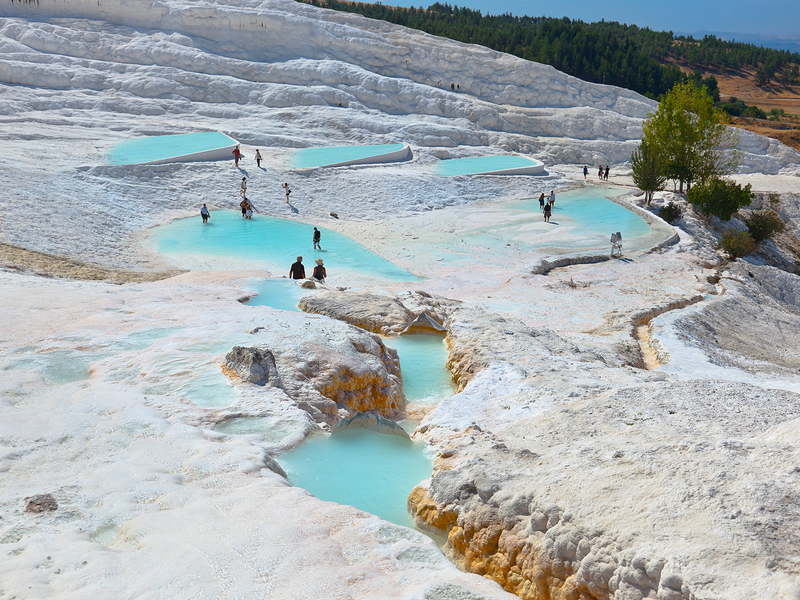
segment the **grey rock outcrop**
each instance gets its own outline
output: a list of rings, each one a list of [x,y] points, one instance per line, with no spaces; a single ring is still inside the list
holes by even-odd
[[[347,429],[356,428],[368,429],[382,434],[393,435],[407,439],[411,439],[406,431],[396,423],[379,415],[363,413],[360,412],[352,416],[337,422],[332,428],[332,435]]]

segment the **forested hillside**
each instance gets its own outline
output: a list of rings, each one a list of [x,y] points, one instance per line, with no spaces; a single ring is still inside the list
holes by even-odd
[[[700,40],[613,22],[586,23],[566,18],[499,16],[483,15],[478,11],[436,2],[425,9],[395,7],[337,0],[304,0],[312,4],[342,11],[353,12],[468,43],[478,44],[530,60],[551,65],[564,72],[588,81],[614,85],[633,90],[652,98],[658,98],[685,76],[675,62],[701,70],[736,69],[750,67],[758,85],[766,85],[775,80],[784,85],[796,85],[800,76],[800,54],[766,48],[750,44],[726,41],[708,35]]]

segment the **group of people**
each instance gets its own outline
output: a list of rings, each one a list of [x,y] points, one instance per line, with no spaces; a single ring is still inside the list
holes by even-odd
[[[609,179],[610,166],[608,164],[604,169],[602,165],[598,165],[598,177],[600,181],[607,180]],[[586,180],[588,176],[588,167],[584,165],[583,169],[584,179]]]
[[[298,256],[296,262],[292,264],[289,273],[289,278],[297,280],[305,278],[305,269],[302,263],[302,256]],[[319,282],[324,283],[327,276],[322,257],[315,260],[316,265],[313,270],[311,277]],[[314,250],[321,250],[321,232],[314,226],[312,239]]]
[[[238,145],[237,144],[232,152],[234,159],[234,164],[235,168],[238,168],[239,162],[241,159],[245,158]],[[260,168],[260,164],[262,159],[259,149],[256,148],[254,158],[257,164],[257,167]]]
[[[295,280],[304,279],[306,278],[304,265],[302,264],[303,256],[297,256],[296,262],[291,265],[289,273],[289,278]],[[312,278],[324,284],[327,275],[322,257],[315,260],[316,265],[313,270],[311,278]]]
[[[546,222],[550,222],[550,219],[555,202],[555,194],[553,190],[551,190],[549,197],[546,198],[544,193],[541,194],[539,199],[540,209],[542,210],[545,223]]]

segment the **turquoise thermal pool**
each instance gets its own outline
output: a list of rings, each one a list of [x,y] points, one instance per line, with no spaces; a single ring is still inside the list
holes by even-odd
[[[245,303],[249,306],[268,306],[275,309],[300,312],[298,305],[300,298],[315,291],[311,289],[301,288],[293,280],[286,278],[270,278],[253,281],[251,285],[258,294]]]
[[[367,249],[346,236],[322,227],[318,227],[322,234],[321,243],[323,250],[311,250],[313,226],[284,219],[256,215],[250,220],[241,218],[241,212],[230,210],[212,210],[209,224],[203,225],[199,216],[177,220],[151,230],[148,245],[168,257],[179,267],[194,270],[220,270],[254,268],[266,269],[277,275],[287,274],[296,256],[303,256],[307,275],[311,274],[316,258],[323,258],[330,279],[349,273],[395,281],[415,281],[417,277]]]
[[[341,166],[351,164],[365,164],[369,162],[384,162],[380,159],[384,157],[386,162],[405,158],[399,156],[406,145],[401,143],[395,144],[307,148],[298,150],[291,157],[292,168],[299,169],[308,169],[329,166]]]
[[[494,174],[506,174],[510,175],[525,174],[531,175],[543,172],[545,166],[539,161],[522,156],[510,155],[499,155],[497,156],[470,157],[464,158],[443,160],[436,164],[436,171],[439,176],[447,177],[467,175]]]
[[[398,350],[403,380],[403,389],[408,402],[416,402],[435,403],[451,396],[456,392],[455,385],[446,364],[448,353],[443,336],[434,334],[405,334],[398,337],[384,339],[385,344]]]
[[[418,483],[430,477],[433,465],[425,453],[423,445],[398,436],[382,434],[367,429],[350,428],[330,436],[318,436],[310,438],[303,444],[277,458],[293,485],[304,488],[318,498],[356,507],[399,525],[414,527],[413,520],[407,511],[407,496]]]
[[[115,165],[150,164],[162,162],[189,160],[218,160],[222,158],[230,158],[231,149],[237,142],[226,135],[219,132],[201,132],[186,134],[142,137],[123,141],[114,148],[109,155],[109,161]]]

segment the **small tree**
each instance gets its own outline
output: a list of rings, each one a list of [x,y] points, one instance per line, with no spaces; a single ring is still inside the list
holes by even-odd
[[[732,174],[740,164],[741,155],[738,151],[738,136],[728,125],[729,117],[722,111],[716,108],[705,87],[698,87],[690,82],[676,84],[661,101],[655,113],[651,113],[643,124],[643,141],[659,156],[667,175],[679,181],[681,193],[685,183],[693,182],[704,183],[712,178]]]
[[[754,211],[749,218],[745,219],[748,230],[755,243],[760,243],[775,234],[784,231],[786,226],[784,222],[777,213],[771,210],[764,210],[762,211]]]
[[[732,229],[728,229],[723,235],[718,247],[735,259],[750,254],[755,250],[756,244],[748,232]]]
[[[639,147],[634,150],[631,156],[632,170],[632,177],[635,185],[640,189],[645,192],[645,204],[649,206],[653,198],[654,192],[662,190],[667,179],[659,154],[651,149],[648,145],[643,142]]]
[[[718,179],[712,179],[708,183],[696,185],[689,192],[687,198],[688,202],[693,205],[704,215],[708,218],[715,216],[724,221],[729,220],[733,214],[741,208],[750,205],[753,197],[749,183],[743,188],[733,181]]]

